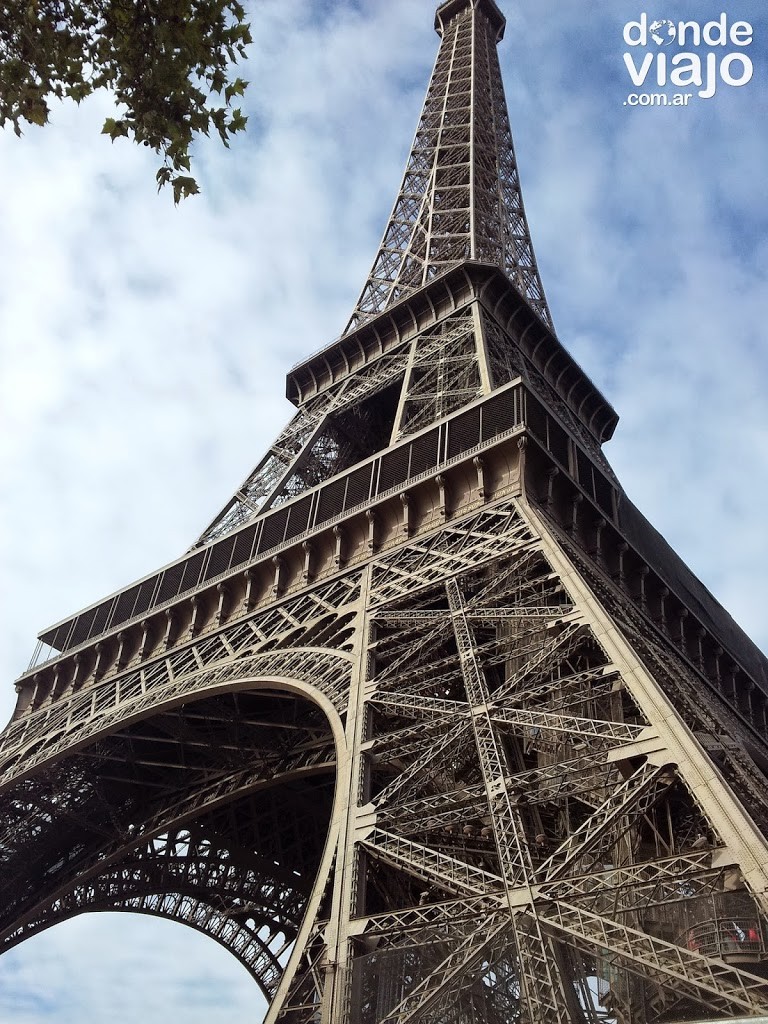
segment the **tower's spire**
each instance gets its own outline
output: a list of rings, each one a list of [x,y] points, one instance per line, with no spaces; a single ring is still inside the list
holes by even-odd
[[[403,181],[372,269],[350,321],[349,330],[466,259],[500,266],[545,322],[552,325],[537,267],[524,210],[496,46],[504,33],[505,18],[493,0],[449,0],[438,7],[435,24],[442,40]]]

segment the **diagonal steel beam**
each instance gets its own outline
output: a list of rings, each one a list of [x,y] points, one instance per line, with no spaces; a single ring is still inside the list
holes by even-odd
[[[698,954],[587,910],[564,902],[541,902],[537,903],[538,919],[548,928],[568,942],[619,961],[629,969],[681,995],[685,995],[722,1013],[746,1012],[750,1014],[768,1013],[768,987],[764,979],[740,970],[721,961]]]
[[[670,788],[677,781],[677,777],[668,765],[660,767],[645,761],[622,785],[618,787],[592,815],[561,844],[539,869],[539,877],[548,881],[568,874],[572,868],[588,854],[593,853],[603,839],[609,834],[613,844],[661,797],[663,791]]]
[[[414,1024],[425,1019],[424,1015],[449,991],[454,995],[473,981],[478,967],[490,958],[490,953],[510,931],[510,924],[506,915],[497,915],[489,920],[483,920],[482,924],[465,938],[391,1011],[382,1019],[381,1024]]]

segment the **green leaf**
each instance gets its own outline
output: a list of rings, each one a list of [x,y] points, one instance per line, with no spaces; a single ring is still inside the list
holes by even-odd
[[[190,195],[199,194],[200,190],[194,178],[186,176],[176,176],[172,181],[174,197],[174,202],[177,206],[181,198],[185,198]]]
[[[242,114],[241,109],[235,109],[233,112],[228,127],[231,134],[239,131],[243,131],[246,127],[248,118]]]
[[[227,86],[225,90],[225,100],[228,105],[234,96],[243,96],[248,83],[243,80],[238,78]]]
[[[85,82],[79,82],[68,89],[68,95],[78,103],[78,104],[90,94],[91,90],[89,84]]]
[[[80,102],[97,90],[109,89],[118,112],[104,120],[101,131],[113,141],[123,136],[158,153],[163,164],[156,173],[157,186],[171,183],[175,202],[200,191],[191,172],[190,150],[196,138],[214,130],[225,147],[231,135],[246,128],[247,119],[239,108],[230,113],[231,104],[244,95],[248,83],[233,72],[251,37],[243,0],[13,0],[4,6],[0,28],[0,125],[9,124],[20,135],[24,121],[42,126],[48,122],[50,97]]]
[[[28,103],[24,112],[24,116],[27,121],[35,125],[43,126],[47,123],[49,110],[44,100],[36,100]]]
[[[120,137],[128,137],[129,133],[129,125],[123,120],[116,120],[112,118],[106,118],[102,130],[102,134],[108,134],[113,142]]]

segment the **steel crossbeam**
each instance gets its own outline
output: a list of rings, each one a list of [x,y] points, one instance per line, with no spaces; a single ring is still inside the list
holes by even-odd
[[[449,829],[462,825],[469,818],[485,820],[490,817],[484,787],[473,787],[472,791],[448,795],[441,799],[445,809],[430,812],[417,807],[418,801],[410,804],[400,805],[390,809],[385,807],[379,814],[379,820],[383,826],[402,835],[410,835]]]
[[[534,877],[534,869],[524,822],[519,809],[510,798],[505,780],[511,773],[505,750],[498,741],[488,706],[490,692],[476,657],[472,632],[466,617],[464,600],[458,582],[454,579],[445,584],[468,698],[473,707],[472,723],[501,869],[505,881],[510,910],[514,917],[515,909],[509,889],[522,887]],[[515,924],[516,943],[523,978],[536,977],[536,985],[526,984],[529,1005],[537,1004],[544,1009],[542,1019],[553,1024],[566,1024],[567,1020],[560,983],[551,957],[547,955],[545,940],[534,911],[529,920],[529,927],[524,934]]]
[[[496,507],[482,511],[462,522],[461,528],[448,525],[428,539],[408,546],[375,562],[370,599],[371,609],[375,610],[379,605],[404,597],[412,598],[428,587],[471,569],[481,561],[495,559],[506,552],[514,551],[533,540],[532,534],[511,503],[502,503]]]
[[[411,678],[422,679],[426,676],[433,680],[437,677],[442,666],[450,666],[451,662],[449,654],[444,656],[437,663],[433,660],[426,664],[423,656],[424,652],[437,645],[448,631],[449,621],[443,617],[426,633],[422,633],[419,638],[421,650],[415,659],[411,644],[405,644],[401,653],[397,654],[377,675],[377,685],[386,687],[386,681],[392,677],[398,689]]]
[[[570,713],[577,717],[594,722],[610,720],[600,718],[597,713],[602,711],[610,713],[610,700],[613,694],[616,678],[598,678],[599,682],[594,681],[596,673],[583,674],[581,681],[588,685],[580,687],[568,678],[564,678],[563,684],[557,679],[539,685],[521,695],[499,701],[498,705],[514,713],[515,709],[527,704],[537,707],[542,713],[567,715]],[[595,716],[591,717],[583,714],[585,709],[595,709]],[[492,665],[496,664],[496,659],[490,657],[485,664]]]
[[[456,895],[486,895],[498,890],[501,900],[504,895],[503,881],[499,876],[382,829],[378,828],[361,844],[375,856],[390,863],[443,890]]]
[[[498,910],[498,897],[480,896],[424,905],[405,910],[376,915],[369,918],[365,927],[365,934],[380,937],[392,936],[394,941],[399,941],[410,932],[434,931],[444,938],[446,927],[454,920],[476,920],[480,917],[495,914]]]
[[[532,866],[524,827],[519,812],[513,807],[504,780],[512,773],[506,756],[496,737],[488,708],[489,692],[475,656],[473,638],[465,616],[463,599],[457,582],[451,579],[446,586],[462,671],[468,698],[473,710],[471,720],[488,802],[491,808],[494,834],[500,862],[506,880],[515,886],[525,876],[532,877]]]
[[[597,861],[602,848],[601,843],[605,840],[608,845],[614,844],[636,819],[643,815],[651,805],[660,798],[661,791],[675,784],[676,776],[668,766],[658,767],[645,761],[622,785],[618,787],[592,815],[564,841],[540,869],[540,877],[550,880],[568,874],[572,868],[587,856]]]
[[[465,738],[470,733],[470,724],[468,720],[459,722],[449,727],[432,747],[426,751],[421,746],[421,756],[418,757],[382,790],[378,797],[378,802],[383,805],[392,804],[398,795],[402,800],[414,787],[422,786],[431,774],[441,770],[440,758],[455,745]]]
[[[382,1019],[382,1024],[411,1024],[424,1019],[423,1015],[440,1000],[450,985],[454,994],[472,982],[476,968],[489,958],[489,952],[510,929],[509,921],[506,916],[498,915],[483,922],[482,926],[469,934],[401,1002]]]
[[[403,760],[423,753],[425,740],[438,739],[442,736],[446,721],[442,718],[436,718],[434,722],[418,722],[413,725],[391,732],[380,734],[374,740],[371,749],[371,757],[376,763],[393,764],[398,764]]]
[[[546,642],[538,644],[532,657],[526,661],[524,665],[514,673],[495,691],[494,696],[497,701],[505,697],[514,695],[523,688],[522,683],[530,684],[531,680],[537,679],[540,672],[556,657],[565,657],[575,646],[575,642],[584,627],[579,623],[570,622],[558,633]]]
[[[546,620],[544,621],[558,620],[570,613],[569,609],[560,605],[533,605],[529,607],[491,608],[476,607],[467,610],[467,619],[472,622],[481,621]]]
[[[615,789],[615,780],[609,777],[598,784],[587,773],[587,769],[594,769],[595,757],[592,753],[573,760],[510,776],[503,780],[514,801],[522,797],[529,807],[556,801],[566,796],[579,798],[586,804],[594,799],[595,793]],[[489,815],[489,811],[484,784],[478,784],[392,805],[387,803],[379,813],[379,821],[395,823],[401,829],[407,826],[413,829],[433,830],[466,819],[468,809],[474,809],[478,818]]]
[[[604,741],[618,747],[628,744],[641,735],[645,727],[613,722],[558,714],[522,708],[508,709],[492,705],[489,709],[489,713],[494,722],[501,726],[532,730],[549,731]]]
[[[768,1012],[768,988],[764,979],[729,966],[721,960],[712,959],[574,905],[559,901],[536,906],[541,922],[581,948],[596,950],[627,965],[632,970],[638,970],[661,985],[672,988],[678,995],[685,995],[722,1013],[760,1014]]]
[[[723,868],[709,866],[714,854],[708,850],[702,853],[679,856],[621,867],[617,866],[603,871],[596,870],[586,874],[558,879],[538,885],[537,891],[541,898],[568,902],[599,913],[609,912],[614,916],[625,916],[655,907],[665,907],[674,902],[686,902],[703,895],[710,895],[722,888]]]
[[[521,546],[505,560],[497,564],[497,571],[487,578],[480,576],[475,582],[476,589],[466,597],[466,614],[472,614],[478,609],[499,607],[503,610],[522,610],[528,607],[527,602],[532,600],[535,606],[541,604],[542,593],[552,596],[555,591],[562,597],[568,610],[572,610],[558,577],[550,571],[549,567],[544,561],[538,544],[530,542]],[[541,591],[546,583],[546,591]]]
[[[454,718],[458,716],[465,716],[469,713],[469,709],[465,702],[429,697],[419,694],[415,695],[403,694],[390,694],[386,692],[379,692],[370,701],[371,706],[384,708],[391,713],[406,718],[414,718],[422,720]]]
[[[507,781],[507,786],[525,793],[528,799],[538,799],[545,800],[554,799],[564,792],[580,792],[579,780],[595,765],[595,754],[591,749],[589,752],[550,764],[544,764],[537,768],[515,773]]]
[[[567,981],[560,975],[557,951],[542,931],[537,912],[516,914],[511,921],[518,957],[520,984],[530,1019],[546,1024],[569,1024],[582,1018],[581,1008],[574,1006],[573,994],[567,991]]]

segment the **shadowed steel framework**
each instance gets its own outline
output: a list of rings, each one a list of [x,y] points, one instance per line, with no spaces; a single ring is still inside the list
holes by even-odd
[[[767,661],[628,499],[601,450],[616,426],[617,414],[555,336],[527,225],[497,54],[506,21],[493,0],[449,0],[436,10],[440,46],[406,171],[375,260],[343,336],[290,371],[286,390],[297,412],[249,477],[185,556],[43,632],[35,661],[18,683],[18,705],[0,740],[0,934],[5,949],[81,911],[122,910],[168,917],[206,933],[239,957],[269,1001],[267,1024],[595,1024],[755,1018],[768,1013],[768,830]]]

